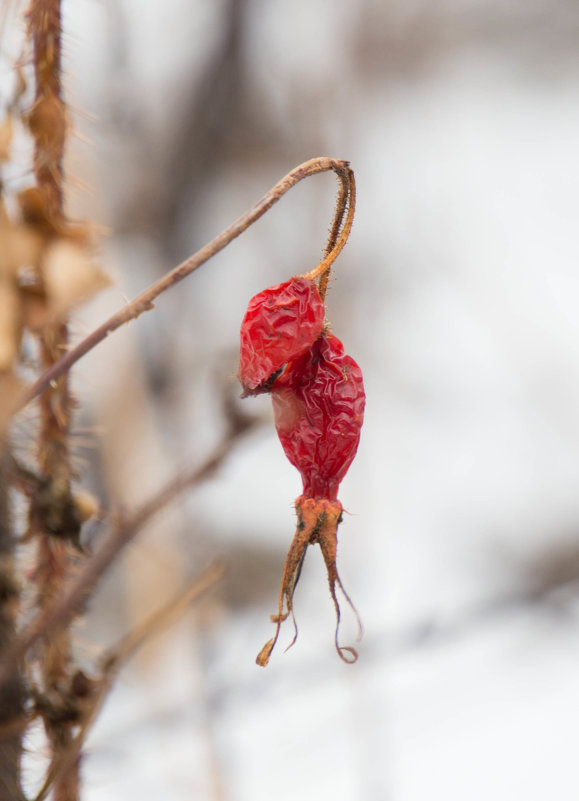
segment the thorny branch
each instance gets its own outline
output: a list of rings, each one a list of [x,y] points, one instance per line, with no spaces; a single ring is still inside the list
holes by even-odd
[[[232,427],[212,454],[198,467],[180,472],[130,516],[117,518],[108,536],[97,551],[88,559],[84,566],[68,583],[60,594],[38,614],[15,641],[5,650],[0,667],[0,686],[12,676],[17,665],[29,649],[41,638],[62,629],[82,608],[94,591],[99,580],[118,554],[155,515],[183,492],[210,478],[225,460],[239,439],[259,424],[259,418],[239,416],[233,420]]]
[[[31,501],[28,514],[29,528],[36,541],[36,567],[34,580],[40,615],[47,609],[72,571],[74,558],[71,542],[78,528],[74,519],[71,489],[72,472],[70,446],[70,432],[73,406],[68,384],[69,376],[65,373],[49,385],[39,404],[40,420],[37,444],[37,461],[40,478],[45,482],[47,503],[41,505]],[[33,166],[36,190],[42,211],[53,230],[67,231],[63,186],[63,161],[67,137],[67,116],[62,84],[62,37],[61,0],[30,0],[27,16],[29,38],[33,46],[32,61],[34,73],[34,103],[26,120],[34,146]],[[50,638],[40,632],[41,650],[37,684],[38,693],[46,699],[69,682],[72,668],[72,647],[70,630],[61,629]],[[69,346],[67,321],[63,318],[42,328],[38,337],[42,370],[50,370]],[[56,720],[41,704],[39,708],[51,753],[56,758],[66,751],[73,735],[70,720]],[[54,801],[77,801],[80,794],[79,762],[61,775],[54,788]],[[48,270],[45,261],[38,273],[39,285],[46,289]]]
[[[305,274],[306,279],[319,280],[319,288],[321,299],[325,297],[332,264],[347,242],[353,222],[355,210],[356,191],[354,174],[351,169],[347,168],[346,180],[341,182],[336,208],[334,221],[331,229],[325,257],[314,269]],[[346,218],[342,227],[342,220],[346,213]]]
[[[342,230],[342,223],[347,210],[348,210],[348,215],[346,223],[343,227],[343,232],[347,240],[351,229],[355,207],[355,182],[353,173],[350,169],[348,183],[342,182],[340,183],[336,205],[335,215],[325,252],[326,257],[330,254],[335,246]],[[327,291],[327,286],[330,274],[330,270],[328,269],[320,276],[319,289],[322,300],[325,296]]]
[[[320,156],[303,163],[287,174],[252,207],[213,240],[168,273],[102,324],[41,375],[23,394],[19,405],[20,409],[40,395],[79,360],[110,334],[129,321],[152,309],[156,298],[189,275],[218,253],[259,219],[293,187],[303,179],[323,172],[334,171],[339,179],[341,187],[335,219],[342,218],[344,211],[344,194],[349,199],[346,220],[340,234],[336,237],[336,229],[341,225],[334,223],[331,230],[330,241],[335,237],[335,243],[317,267],[307,275],[313,279],[327,275],[333,263],[345,245],[351,228],[354,211],[354,176],[348,162]]]

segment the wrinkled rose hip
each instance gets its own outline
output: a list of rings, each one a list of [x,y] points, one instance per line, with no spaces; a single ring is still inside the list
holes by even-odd
[[[316,284],[311,280],[301,277],[293,277],[288,281],[264,290],[251,299],[242,323],[240,357],[238,376],[246,395],[270,391],[276,373],[288,362],[299,357],[307,351],[321,334],[325,313],[325,309]]]
[[[337,499],[338,488],[356,453],[364,414],[365,397],[361,370],[354,360],[346,355],[339,339],[323,329],[325,309],[316,284],[307,278],[295,277],[284,283],[266,289],[251,300],[242,324],[239,376],[246,395],[271,391],[276,429],[287,457],[302,475],[303,493],[295,502],[298,525],[284,565],[277,612],[271,619],[276,625],[274,637],[267,642],[256,658],[258,665],[266,666],[277,641],[282,623],[290,614],[294,623],[293,598],[307,549],[310,545],[319,544],[326,567],[330,593],[336,612],[335,646],[340,657],[347,662],[356,661],[357,653],[354,648],[339,645],[338,636],[341,613],[336,592],[339,588],[356,615],[361,635],[361,623],[337,571],[337,531],[342,518],[342,505]]]
[[[330,332],[318,338],[307,353],[289,363],[273,384],[272,393],[275,424],[282,445],[289,460],[300,472],[303,483],[303,496],[308,498],[336,500],[339,485],[346,473],[356,453],[364,414],[365,397],[361,370],[355,361],[344,353],[342,342]]]
[[[361,636],[362,628],[358,614],[343,586],[337,568],[337,530],[342,518],[342,505],[337,499],[338,487],[356,454],[364,415],[365,396],[361,371],[356,362],[345,354],[342,343],[332,333],[323,333],[305,354],[289,363],[273,383],[272,394],[275,422],[280,441],[289,460],[301,473],[304,493],[295,502],[298,525],[284,565],[277,614],[271,617],[277,628],[274,637],[268,641],[258,654],[256,661],[259,666],[266,666],[278,638],[282,622],[291,614],[294,624],[294,643],[298,633],[293,612],[293,597],[308,546],[318,543],[325,561],[330,593],[336,612],[335,647],[341,659],[351,663],[357,660],[357,650],[339,644],[338,637],[341,613],[336,592],[338,586],[355,614]]]

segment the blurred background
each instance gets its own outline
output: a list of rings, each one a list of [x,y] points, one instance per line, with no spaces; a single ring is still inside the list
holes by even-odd
[[[579,5],[571,0],[445,0],[291,0],[80,0],[64,4],[66,82],[74,132],[67,157],[70,213],[104,226],[102,261],[115,283],[76,315],[73,334],[80,337],[228,225],[292,167],[316,155],[350,159],[358,185],[357,214],[350,242],[337,263],[327,305],[334,330],[363,369],[368,400],[360,448],[339,495],[348,512],[340,531],[339,570],[366,626],[356,666],[343,665],[333,649],[334,616],[319,550],[310,549],[294,604],[301,635],[286,654],[287,628],[266,670],[256,667],[254,657],[270,635],[283,563],[294,529],[293,500],[302,489],[275,436],[268,398],[246,399],[238,408],[264,422],[236,445],[218,474],[168,508],[126,552],[103,584],[79,637],[79,655],[89,662],[218,555],[228,565],[225,580],[178,625],[148,647],[123,674],[89,741],[84,770],[88,801],[127,799],[394,801],[576,798],[579,791],[575,745],[579,687],[579,289],[577,225],[579,172]],[[251,295],[316,265],[323,251],[338,184],[330,173],[303,181],[243,237],[156,303],[157,309],[116,333],[74,369],[74,386],[81,403],[76,447],[82,482],[109,508],[133,508],[175,473],[210,456],[227,425],[223,398],[235,403],[239,324]],[[12,2],[10,20],[17,44],[22,8]],[[346,609],[342,641],[353,643],[355,624]],[[6,65],[20,53],[6,31]],[[85,532],[98,543],[99,525]]]

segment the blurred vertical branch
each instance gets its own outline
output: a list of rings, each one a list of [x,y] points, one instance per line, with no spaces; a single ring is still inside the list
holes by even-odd
[[[0,180],[0,431],[0,651],[3,655],[15,645],[20,599],[20,592],[15,569],[15,538],[9,498],[9,459],[6,429],[13,410],[14,393],[18,391],[13,366],[19,350],[21,331],[21,316],[10,256],[12,227],[4,203],[4,181]],[[21,759],[23,747],[23,736],[27,721],[25,711],[26,698],[22,674],[17,664],[0,688],[0,801],[24,801],[21,785]],[[5,115],[0,122],[0,166],[8,160],[13,134],[13,107],[15,97],[6,110],[2,110]],[[5,22],[9,10],[5,7],[6,16],[0,17],[0,26]]]
[[[0,801],[19,801],[24,798],[20,788],[20,760],[22,749],[22,737],[25,726],[24,707],[24,691],[22,679],[19,673],[12,671],[8,681],[0,685]],[[14,545],[8,500],[8,461],[4,443],[0,443],[0,649],[5,650],[14,640],[19,594],[14,569]]]
[[[40,400],[40,422],[38,452],[38,472],[45,490],[43,503],[33,502],[30,507],[30,533],[38,539],[36,579],[38,602],[41,609],[55,598],[69,575],[73,562],[73,544],[81,529],[72,504],[69,442],[71,415],[71,400],[67,372],[52,383]],[[35,86],[35,102],[27,120],[34,143],[34,170],[40,205],[51,228],[64,234],[67,228],[63,206],[63,159],[67,130],[66,110],[62,92],[61,69],[61,0],[32,0],[28,12],[29,35],[32,43]],[[74,720],[69,719],[58,708],[71,683],[71,629],[64,628],[42,641],[37,707],[42,717],[52,754],[57,756],[67,751],[72,740]],[[68,348],[68,332],[65,320],[58,320],[54,324],[45,326],[39,336],[42,369],[49,369]],[[54,801],[75,801],[79,796],[79,779],[78,760],[54,781]]]

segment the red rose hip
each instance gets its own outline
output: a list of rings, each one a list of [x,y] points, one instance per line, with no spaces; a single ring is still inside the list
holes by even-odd
[[[339,485],[356,454],[363,420],[365,397],[361,370],[355,361],[344,353],[342,342],[330,332],[317,339],[308,352],[288,364],[273,384],[272,395],[275,423],[280,440],[288,459],[301,473],[303,484],[303,495],[310,498],[336,500]]]
[[[365,396],[361,371],[356,362],[344,353],[342,343],[332,333],[323,333],[306,353],[288,364],[273,383],[272,394],[275,423],[281,443],[289,460],[301,473],[304,494],[296,500],[295,506],[298,519],[297,529],[285,562],[280,591],[277,614],[271,617],[276,626],[275,636],[261,649],[256,661],[259,666],[266,666],[277,641],[282,623],[290,614],[295,624],[293,612],[293,597],[308,546],[319,544],[325,563],[330,591],[337,618],[335,645],[340,658],[347,662],[357,661],[356,649],[339,645],[338,634],[341,614],[336,591],[338,587],[356,615],[361,635],[362,628],[359,617],[342,584],[337,568],[337,530],[342,518],[342,505],[337,499],[338,487],[356,454],[363,420]]]
[[[238,376],[246,395],[270,391],[275,375],[285,364],[306,352],[321,334],[325,312],[325,308],[316,284],[310,279],[297,276],[285,282],[262,291],[251,299],[241,326],[241,344]]]

